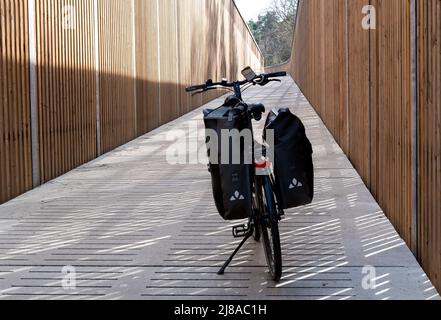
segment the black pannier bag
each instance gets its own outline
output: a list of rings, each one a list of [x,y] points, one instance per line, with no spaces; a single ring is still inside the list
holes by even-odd
[[[291,113],[289,109],[272,110],[267,118],[264,133],[264,139],[267,140],[268,130],[273,130],[274,134],[274,156],[275,191],[279,205],[283,209],[293,208],[309,204],[312,202],[314,194],[314,171],[312,155],[313,153],[312,146],[306,135],[305,127],[299,118]]]
[[[244,106],[239,103],[234,107],[226,105],[214,110],[206,110],[204,113],[204,120],[207,131],[207,141],[208,155],[210,160],[209,169],[212,179],[213,195],[217,209],[222,217],[226,220],[236,220],[249,218],[251,214],[252,202],[252,174],[254,169],[251,163],[246,163],[246,152],[252,152],[252,146],[245,146],[245,142],[240,137],[240,135],[232,135],[236,138],[229,138],[229,161],[226,163],[222,163],[222,150],[221,146],[222,130],[238,130],[238,132],[251,128],[251,123],[246,115]],[[233,164],[232,159],[233,154],[232,150],[236,142],[240,147],[240,160]],[[208,131],[209,130],[217,136],[217,150],[211,150],[213,142]]]

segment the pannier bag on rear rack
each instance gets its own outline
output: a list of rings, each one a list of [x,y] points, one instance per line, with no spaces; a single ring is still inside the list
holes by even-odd
[[[204,113],[204,120],[207,131],[207,141],[208,155],[210,160],[209,169],[212,179],[213,195],[217,209],[222,217],[226,220],[236,220],[249,218],[251,214],[252,202],[252,183],[251,179],[253,172],[253,167],[251,163],[247,163],[246,152],[252,152],[252,146],[246,146],[238,134],[232,134],[228,141],[223,143],[228,143],[229,155],[229,161],[225,163],[222,162],[222,132],[227,133],[233,130],[237,130],[236,133],[250,128],[251,124],[246,115],[246,108],[237,100],[229,103],[237,103],[234,108],[226,105],[214,110],[206,110]],[[240,161],[233,162],[233,146],[240,146],[240,150],[235,150],[240,153]],[[215,134],[217,138],[217,143],[213,143],[208,130]]]
[[[264,138],[266,141],[267,130],[274,130],[274,169],[277,199],[281,208],[286,209],[293,208],[309,204],[312,202],[314,194],[314,172],[312,156],[313,152],[311,144],[306,135],[305,127],[299,118],[291,113],[289,109],[272,110],[269,114],[265,125]]]

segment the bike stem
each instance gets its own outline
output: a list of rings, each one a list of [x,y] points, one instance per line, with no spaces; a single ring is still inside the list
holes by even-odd
[[[242,97],[241,86],[239,82],[234,82],[233,85],[234,90],[235,94],[235,95],[238,99],[242,100]]]

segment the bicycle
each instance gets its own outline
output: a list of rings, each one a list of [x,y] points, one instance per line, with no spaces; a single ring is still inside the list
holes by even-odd
[[[267,263],[271,277],[275,282],[279,281],[282,275],[282,256],[279,229],[278,225],[284,215],[284,211],[278,207],[274,190],[274,177],[271,171],[271,163],[266,157],[262,160],[254,160],[255,169],[263,171],[262,175],[254,175],[252,209],[248,224],[238,225],[233,227],[233,236],[236,238],[245,237],[219,271],[217,275],[223,275],[234,258],[246,242],[252,237],[258,242],[262,238]],[[211,90],[220,89],[225,89],[233,91],[234,95],[227,98],[239,101],[247,108],[246,113],[250,122],[251,120],[260,121],[265,110],[264,104],[246,104],[242,98],[242,93],[250,87],[258,85],[264,86],[271,82],[275,81],[282,82],[277,78],[287,76],[286,72],[281,72],[257,75],[249,66],[241,72],[245,79],[241,81],[235,81],[229,82],[225,79],[219,82],[214,82],[210,79],[204,84],[187,87],[186,91],[195,95]],[[204,112],[209,112],[212,110],[204,110]]]

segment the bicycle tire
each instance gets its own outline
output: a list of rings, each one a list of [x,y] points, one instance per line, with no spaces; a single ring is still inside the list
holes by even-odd
[[[253,219],[254,224],[253,237],[256,242],[260,242],[261,236],[260,226],[259,222],[260,216],[259,212],[260,210],[258,195],[256,194],[254,194],[253,203]]]
[[[269,177],[264,177],[262,188],[263,194],[261,204],[261,211],[265,214],[259,218],[260,222],[259,226],[266,258],[270,274],[273,280],[277,282],[281,279],[282,273],[282,256],[280,240],[280,236],[278,224],[279,220],[278,218],[274,195]]]
[[[259,225],[256,225],[254,229],[253,237],[256,242],[260,242],[261,238],[261,234],[260,227]]]

